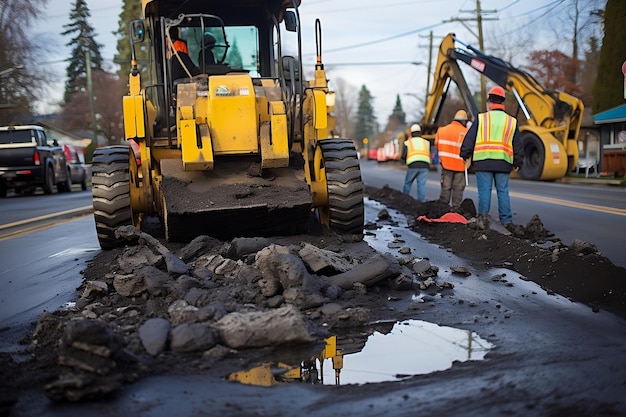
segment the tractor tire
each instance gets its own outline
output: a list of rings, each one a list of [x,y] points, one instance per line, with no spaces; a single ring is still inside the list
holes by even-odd
[[[111,249],[118,246],[122,243],[115,235],[116,227],[133,224],[133,220],[130,196],[129,148],[124,146],[110,146],[112,147],[99,148],[95,150],[92,162],[93,173],[92,178],[92,196],[96,229],[99,242],[102,249]]]
[[[528,180],[540,180],[542,176],[545,164],[546,152],[544,145],[540,138],[530,132],[522,132],[522,139],[524,154],[523,164],[519,172],[521,177]]]
[[[54,191],[54,172],[52,167],[48,166],[45,173],[44,183],[42,189],[43,187],[44,194],[52,194]]]
[[[328,198],[328,214],[329,228],[337,233],[346,234],[362,234],[364,225],[364,205],[363,200],[364,190],[356,148],[351,140],[343,139],[328,139],[317,142],[321,150],[325,167]]]

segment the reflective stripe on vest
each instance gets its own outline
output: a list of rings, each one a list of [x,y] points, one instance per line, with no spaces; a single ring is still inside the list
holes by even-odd
[[[413,137],[408,140],[405,143],[407,147],[407,153],[406,164],[409,165],[415,162],[425,162],[430,164],[430,145],[428,141],[420,137]]]
[[[502,111],[490,111],[478,115],[478,127],[475,147],[473,154],[473,160],[477,161],[489,159],[499,160],[503,160],[511,164],[513,163],[513,150],[512,141],[517,123],[516,119]]]
[[[455,171],[464,171],[465,165],[463,159],[459,156],[462,143],[468,129],[460,123],[454,123],[440,127],[437,132],[436,139],[436,143],[441,163],[444,169]]]

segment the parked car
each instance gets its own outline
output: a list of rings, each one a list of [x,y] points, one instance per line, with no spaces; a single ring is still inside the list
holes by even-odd
[[[63,149],[54,141],[50,143],[42,126],[32,125],[0,126],[0,197],[6,197],[7,191],[11,189],[18,193],[31,194],[38,187],[42,188],[45,194],[52,194],[56,185],[58,192],[71,192],[71,186],[70,170],[67,164]]]
[[[83,150],[69,145],[63,145],[63,147],[67,163],[70,168],[71,178],[72,183],[81,185],[81,190],[87,190],[87,180],[88,174]]]

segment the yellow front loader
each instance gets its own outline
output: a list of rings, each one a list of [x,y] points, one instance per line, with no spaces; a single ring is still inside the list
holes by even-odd
[[[201,234],[218,238],[306,233],[311,220],[317,221],[340,233],[361,234],[363,225],[363,187],[356,150],[352,140],[337,138],[334,131],[334,94],[329,90],[321,56],[321,23],[315,21],[317,59],[312,80],[305,80],[303,74],[299,0],[143,0],[144,19],[131,23],[132,68],[129,78],[129,93],[123,100],[125,137],[132,146],[115,146],[97,149],[93,159],[93,206],[99,242],[104,249],[119,244],[114,232],[118,226],[132,224],[139,227],[146,216],[158,216],[167,240],[188,241]],[[139,65],[136,52],[140,48],[148,53],[148,61]],[[292,55],[284,53],[288,46]]]

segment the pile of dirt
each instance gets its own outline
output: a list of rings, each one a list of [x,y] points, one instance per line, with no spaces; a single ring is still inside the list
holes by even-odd
[[[369,188],[365,189],[369,198],[380,202],[405,214],[415,221],[409,227],[428,241],[450,249],[456,255],[474,262],[475,266],[502,266],[515,270],[547,291],[560,294],[571,299],[588,304],[594,310],[605,309],[626,318],[626,269],[615,265],[598,251],[593,243],[577,240],[566,244],[544,227],[538,215],[534,215],[526,225],[515,225],[510,231],[497,229],[497,222],[491,219],[492,224],[482,224],[467,213],[463,213],[469,220],[468,225],[453,223],[431,223],[414,220],[422,215],[431,218],[437,218],[450,211],[448,206],[436,201],[421,203],[409,196],[386,186],[381,189]]]
[[[349,328],[366,335],[371,322],[391,318],[381,292],[429,290],[433,293],[448,290],[452,286],[437,279],[437,269],[426,260],[411,256],[399,260],[376,252],[358,236],[341,236],[326,230],[322,234],[267,238],[238,238],[225,242],[202,235],[186,245],[171,243],[166,244],[149,234],[129,226],[116,229],[116,234],[129,242],[125,247],[99,253],[85,271],[79,298],[71,308],[43,314],[27,341],[30,360],[15,364],[8,355],[1,357],[5,378],[0,383],[2,394],[1,403],[12,404],[24,389],[41,388],[50,399],[58,401],[86,401],[110,395],[128,383],[148,375],[193,372],[208,369],[224,376],[256,361],[267,361],[273,348],[295,344],[302,358],[311,357],[322,348],[331,331]]]

